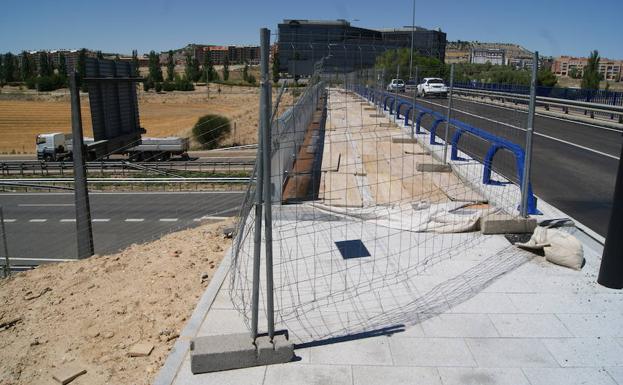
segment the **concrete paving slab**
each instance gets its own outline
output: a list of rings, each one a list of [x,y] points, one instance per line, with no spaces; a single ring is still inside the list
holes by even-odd
[[[623,385],[623,367],[608,367],[610,368],[606,368],[606,372],[613,378],[618,385]]]
[[[353,382],[352,377],[351,367],[343,365],[297,365],[294,369],[287,363],[282,365],[274,365],[267,368],[265,377],[264,384],[277,385],[290,385],[294,384],[301,385],[324,385],[328,384],[337,385],[352,385]]]
[[[557,316],[572,334],[577,337],[623,337],[623,313],[617,312],[609,312],[607,313],[585,314],[558,314]]]
[[[467,367],[473,367],[477,366],[467,346],[462,338],[390,338],[390,344],[393,358],[396,365],[403,366],[420,366],[424,367],[431,366],[435,367],[452,366],[458,367],[462,366]]]
[[[318,346],[311,350],[311,363],[316,364],[328,364],[339,365],[343,364],[358,365],[392,365],[392,359],[388,337],[384,337],[364,338],[357,340]]]
[[[618,385],[605,369],[589,368],[524,368],[523,372],[529,380],[531,385],[549,385],[554,384],[577,385]]]
[[[414,384],[423,385],[443,385],[437,368],[415,367],[385,366],[354,366],[352,370],[353,372],[353,385],[410,385]]]
[[[54,371],[52,375],[52,378],[63,385],[69,384],[70,383],[79,377],[87,373],[87,370],[81,367],[74,364],[67,364],[69,365],[62,366]]]
[[[489,318],[486,314],[451,314],[447,313],[436,316],[420,323],[426,337],[499,337],[499,334]],[[401,336],[398,333],[397,337]]]
[[[623,347],[614,340],[605,338],[562,338],[560,339],[544,339],[542,340],[545,345],[561,367],[586,367],[623,366]]]
[[[537,337],[571,337],[572,335],[562,322],[554,314],[490,314],[489,316],[501,337],[524,337],[528,338]]]
[[[521,369],[517,368],[439,368],[439,372],[444,385],[482,385],[486,384],[505,385],[531,385],[528,380],[524,375]]]
[[[540,367],[558,367],[559,365],[542,342],[538,339],[516,338],[480,338],[476,339],[470,338],[466,342],[476,361],[478,367],[493,368],[517,368]]]
[[[451,309],[450,312],[455,313],[478,313],[482,314],[503,313],[515,313],[517,309],[511,301],[506,293],[487,293],[481,292],[464,302],[459,304]]]
[[[207,384],[230,385],[238,385],[242,384],[249,385],[262,385],[263,383],[267,366],[259,366],[234,370],[199,374],[192,374],[190,366],[190,358],[187,354],[176,378],[175,383],[187,385],[203,385]]]

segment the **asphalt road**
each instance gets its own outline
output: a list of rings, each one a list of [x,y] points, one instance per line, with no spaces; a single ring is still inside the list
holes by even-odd
[[[216,221],[223,217],[236,215],[244,197],[244,192],[233,191],[229,192],[151,193],[90,193],[95,252],[99,254],[107,254],[115,252],[131,244],[145,242],[159,237],[163,234],[194,226],[207,221]],[[76,229],[73,193],[23,193],[17,194],[2,193],[0,197],[0,204],[3,208],[9,255],[14,258],[34,259],[19,261],[22,265],[39,264],[38,259],[76,259]]]
[[[606,235],[611,209],[619,157],[623,143],[623,133],[619,130],[550,117],[537,114],[534,126],[532,167],[532,185],[536,195],[584,224],[602,236]],[[524,147],[525,143],[526,112],[454,98],[453,117],[454,118],[508,139]],[[494,159],[494,169],[516,181],[515,166],[509,154],[501,154]],[[460,148],[476,158],[481,158],[488,148],[486,144],[472,139],[462,140]],[[418,98],[417,102],[439,112],[446,113],[446,99],[426,99]],[[438,128],[437,135],[444,138],[445,127],[443,123]],[[423,120],[423,127],[430,127],[431,120],[427,118]],[[450,137],[455,131],[450,127]]]

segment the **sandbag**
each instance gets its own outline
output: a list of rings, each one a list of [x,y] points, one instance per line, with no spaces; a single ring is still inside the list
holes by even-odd
[[[517,246],[527,249],[542,249],[545,255],[546,260],[552,263],[574,269],[579,270],[584,266],[585,262],[582,243],[577,238],[570,234],[561,230],[539,226],[535,230],[530,240],[524,243],[516,243]]]

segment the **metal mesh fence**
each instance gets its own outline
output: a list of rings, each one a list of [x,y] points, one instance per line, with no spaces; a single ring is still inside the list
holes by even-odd
[[[274,317],[278,327],[287,329],[296,342],[305,342],[342,335],[375,330],[401,323],[415,322],[427,311],[439,311],[439,295],[447,295],[449,303],[474,290],[479,285],[525,261],[522,254],[498,245],[487,249],[474,259],[466,260],[469,250],[481,250],[489,240],[478,231],[479,220],[487,215],[500,212],[517,217],[520,195],[517,177],[507,179],[493,170],[490,178],[500,183],[483,184],[485,154],[491,147],[520,156],[522,146],[496,135],[486,135],[486,130],[463,121],[451,111],[448,136],[452,138],[459,130],[465,137],[456,148],[444,146],[447,98],[432,99],[423,88],[418,96],[415,89],[424,79],[445,77],[448,68],[444,64],[391,69],[380,60],[374,68],[352,68],[357,61],[356,51],[350,56],[346,47],[341,66],[320,60],[302,95],[283,117],[275,120],[270,138],[272,161],[270,203],[273,253],[274,293],[260,285],[261,299],[275,297]],[[234,250],[229,290],[234,305],[251,329],[253,314],[253,259],[255,248],[265,246],[252,236],[257,223],[251,212],[254,201],[248,193]],[[421,285],[425,277],[447,267],[443,262],[455,259],[464,270],[456,269],[429,292]],[[394,85],[410,71],[414,80],[409,91]],[[497,252],[505,256],[494,270],[490,265]],[[270,305],[263,299],[259,306],[266,316]],[[512,158],[513,167],[522,166],[520,159]],[[522,137],[511,131],[510,136],[516,141]],[[299,47],[300,55],[312,54]],[[468,278],[480,274],[478,281]]]

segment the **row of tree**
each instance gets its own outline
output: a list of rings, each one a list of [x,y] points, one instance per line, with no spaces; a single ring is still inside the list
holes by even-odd
[[[526,69],[519,69],[505,65],[458,63],[455,66],[455,80],[459,82],[466,82],[477,81],[483,83],[493,83],[523,85],[530,85],[531,72]],[[408,49],[388,51],[378,57],[376,63],[377,69],[386,69],[386,81],[394,77],[407,77],[410,60],[410,54]],[[581,89],[599,90],[600,81],[603,80],[603,75],[599,73],[599,65],[600,59],[599,54],[596,50],[591,52],[587,64],[582,72],[576,69],[570,72],[570,77],[582,78]],[[449,78],[450,66],[435,58],[415,55],[413,59],[413,67],[418,66],[418,77],[436,77]],[[540,68],[538,72],[537,85],[554,88],[557,84],[557,79],[554,73],[548,68]]]
[[[504,65],[494,65],[490,63],[480,64],[456,63],[454,79],[458,82],[476,81],[486,83],[501,83],[506,84],[529,85],[531,76],[530,71],[523,69],[517,69],[513,67]],[[385,75],[386,81],[399,75],[400,78],[408,77],[409,67],[411,58],[408,48],[388,51],[376,58],[376,69],[385,69]],[[415,54],[413,58],[413,69],[417,66],[419,80],[425,77],[439,77],[447,79],[450,73],[450,65],[442,63],[439,59]],[[538,85],[552,87],[558,83],[554,74],[548,69],[543,68],[538,71]],[[415,70],[409,75],[415,78]]]

